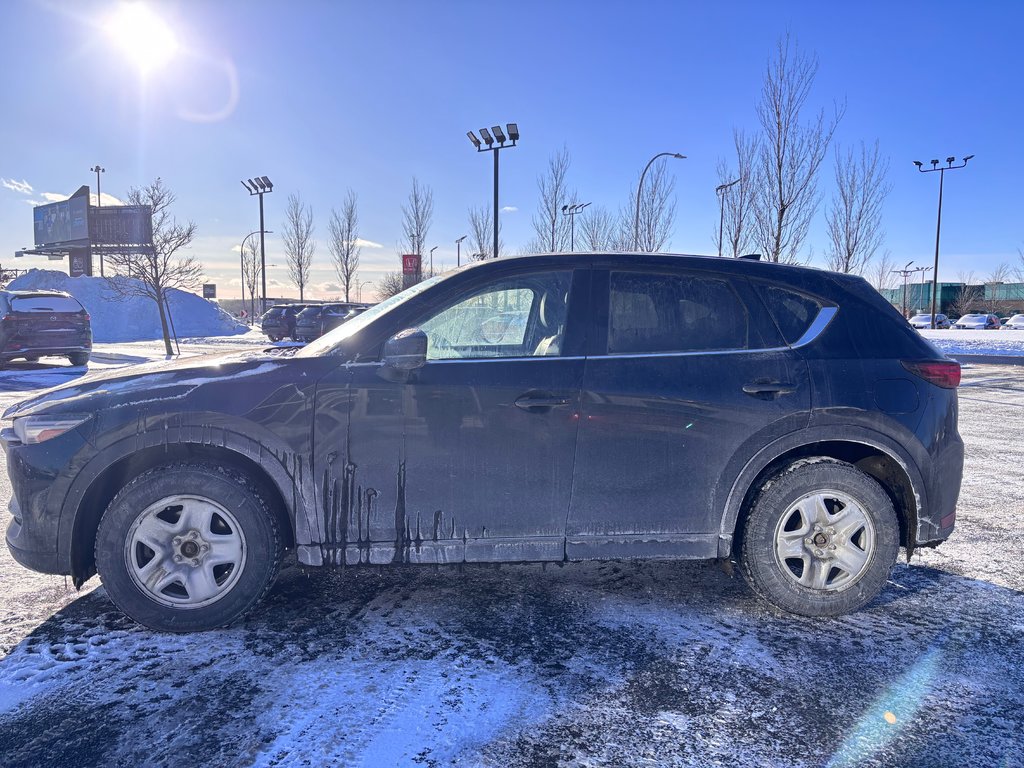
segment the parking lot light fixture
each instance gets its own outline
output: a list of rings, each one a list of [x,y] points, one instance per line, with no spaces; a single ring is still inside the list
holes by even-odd
[[[578,203],[570,205],[562,205],[562,214],[570,219],[570,229],[571,233],[570,244],[570,252],[574,252],[574,220],[575,216],[582,212],[585,208],[591,204],[590,202]]]
[[[939,161],[935,159],[931,160],[932,168],[924,169],[918,161],[913,161],[919,172],[924,173],[938,171],[940,176],[934,262],[932,280],[931,315],[930,326],[933,330],[936,326],[935,321],[938,285],[938,274],[939,252],[944,174],[945,170],[954,170],[964,168],[975,155],[964,156],[960,165],[954,165],[955,157],[951,156],[946,158],[947,165],[942,167],[937,166]]]
[[[456,239],[455,243],[457,246],[457,267],[461,265],[461,244],[467,237],[467,235],[464,235],[457,239]]]
[[[263,195],[272,191],[273,185],[267,176],[257,176],[258,183],[250,178],[247,183],[244,179],[242,183],[251,196],[258,196],[259,200],[260,225],[258,231],[260,235],[260,256],[262,288],[261,305],[261,314],[265,313],[267,296],[266,281],[265,238],[266,231],[265,226]]]
[[[719,245],[719,251],[718,256],[722,257],[722,245],[724,225],[724,203],[725,195],[730,188],[742,180],[738,178],[730,182],[724,183],[716,187],[715,191],[720,201],[720,210]]]
[[[472,131],[467,132],[467,136],[478,152],[490,151],[494,152],[493,175],[493,257],[498,258],[499,238],[499,160],[500,150],[516,146],[520,134],[516,123],[506,123],[507,135],[501,130],[500,126],[493,126],[494,135],[486,128],[481,128],[479,133],[487,147],[483,147]]]
[[[639,251],[639,229],[641,193],[645,176],[651,165],[658,159],[665,156],[669,156],[678,159],[686,159],[686,156],[679,153],[667,152],[662,152],[653,156],[648,162],[641,175],[637,190],[636,206],[634,228],[634,249]]]

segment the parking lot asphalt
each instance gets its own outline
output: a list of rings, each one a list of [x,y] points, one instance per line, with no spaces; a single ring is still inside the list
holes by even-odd
[[[286,568],[266,602],[236,627],[200,635],[170,637],[138,628],[114,609],[94,579],[78,594],[62,578],[30,573],[0,551],[0,763],[10,766],[149,765],[343,765],[630,766],[697,765],[876,766],[1024,765],[1024,546],[1020,534],[1024,503],[1024,463],[1019,460],[1024,414],[1024,377],[1017,366],[972,365],[964,369],[960,427],[968,451],[956,533],[945,545],[900,562],[883,594],[863,611],[840,619],[813,620],[776,613],[757,601],[740,580],[707,563],[632,562],[332,571]],[[6,529],[10,484],[0,474],[0,523]],[[1,392],[1,406],[20,394]]]

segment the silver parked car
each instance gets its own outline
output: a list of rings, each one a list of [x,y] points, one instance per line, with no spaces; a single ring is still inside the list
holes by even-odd
[[[982,314],[972,313],[962,317],[953,325],[957,329],[971,329],[975,330],[992,329],[1000,329],[1001,326],[999,318],[993,314]]]
[[[1009,318],[1003,326],[1003,328],[1010,330],[1024,330],[1024,314],[1015,314]]]
[[[915,329],[932,328],[930,312],[923,314],[917,314],[910,318],[909,322]],[[936,314],[935,328],[944,329],[949,329],[951,326],[951,322],[945,314]]]

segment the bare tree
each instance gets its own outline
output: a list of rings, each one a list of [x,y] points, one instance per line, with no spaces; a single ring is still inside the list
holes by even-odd
[[[660,252],[669,240],[674,224],[676,205],[674,194],[675,176],[669,173],[666,158],[662,158],[651,165],[643,182],[643,187],[640,194],[639,217],[639,227],[636,226],[636,186],[631,190],[630,202],[635,230],[633,247],[640,252]],[[623,219],[627,218],[625,208],[620,215]]]
[[[957,280],[961,284],[949,305],[949,312],[961,316],[970,313],[984,296],[984,287],[979,285],[973,285],[975,278],[974,273],[960,271],[957,276]]]
[[[985,294],[984,303],[988,312],[994,314],[1003,310],[1008,302],[1001,287],[1010,278],[1012,271],[1009,265],[1004,262],[996,266],[985,281]]]
[[[808,122],[801,121],[801,113],[806,103],[818,69],[817,56],[803,54],[788,34],[777,43],[776,57],[768,65],[760,99],[756,109],[763,132],[758,159],[758,177],[754,208],[756,239],[763,252],[771,262],[796,262],[818,205],[817,174],[835,130],[845,111],[845,104],[835,106],[833,116],[826,122],[824,109]]]
[[[475,260],[482,260],[492,257],[493,243],[493,217],[491,207],[484,205],[470,207],[468,211],[470,231],[470,259]],[[504,248],[504,244],[501,238],[501,225],[499,219],[499,257]]]
[[[624,250],[630,249],[628,243],[631,239],[628,226],[624,229],[622,219],[617,219],[604,206],[592,206],[586,210],[579,220],[579,228],[580,232],[578,240],[582,242],[585,249],[592,252]]]
[[[255,296],[259,282],[261,267],[258,245],[250,239],[241,255],[243,279],[243,300],[245,290],[248,290],[250,297],[250,322],[255,319]]]
[[[153,212],[152,223],[153,243],[151,249],[125,247],[108,254],[106,258],[116,275],[108,280],[111,287],[121,296],[144,296],[153,300],[157,306],[167,356],[172,354],[167,313],[167,294],[170,289],[194,290],[199,283],[203,266],[190,256],[176,256],[179,250],[190,246],[198,229],[193,221],[179,224],[169,210],[177,198],[159,177],[152,183],[142,188],[134,187],[128,192],[128,205],[149,205]]]
[[[874,285],[879,292],[893,287],[894,270],[896,266],[891,257],[891,254],[887,249],[876,263],[872,273]]]
[[[392,271],[384,274],[377,282],[377,299],[381,301],[399,293],[404,290],[403,273],[396,271]]]
[[[826,220],[829,243],[826,261],[830,269],[838,272],[862,274],[884,240],[884,234],[881,224],[883,203],[892,186],[887,180],[888,161],[880,158],[877,140],[870,151],[861,142],[859,157],[851,150],[842,153],[838,147],[835,154],[835,172],[836,190]]]
[[[304,300],[304,290],[309,281],[311,264],[316,244],[313,238],[314,226],[312,209],[303,204],[299,194],[290,194],[287,202],[283,235],[286,261],[290,279],[298,287],[300,294],[300,301]]]
[[[547,172],[538,178],[537,184],[540,195],[537,211],[532,220],[535,235],[528,246],[528,250],[557,252],[569,250],[570,228],[566,217],[561,215],[562,206],[575,203],[575,196],[569,193],[567,178],[571,161],[568,149],[564,147],[549,158]]]
[[[358,225],[357,194],[350,189],[347,194],[340,213],[333,209],[328,223],[328,248],[333,260],[335,269],[343,288],[345,302],[350,301],[350,293],[359,265],[361,248],[358,244]]]
[[[403,219],[403,231],[405,239],[402,245],[405,253],[423,255],[427,238],[432,222],[434,204],[432,191],[429,186],[421,185],[414,176],[411,190],[406,205],[402,205]]]
[[[725,191],[722,201],[722,253],[734,257],[750,252],[754,241],[753,218],[753,205],[756,188],[756,168],[759,146],[757,137],[749,137],[742,131],[734,130],[733,138],[736,155],[736,169],[732,168],[724,159],[718,162],[717,172],[720,185],[737,182]],[[716,228],[713,239],[716,249],[719,245],[719,233]]]

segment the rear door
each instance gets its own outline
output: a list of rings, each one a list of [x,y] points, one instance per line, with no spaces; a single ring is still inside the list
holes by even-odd
[[[806,424],[811,400],[805,364],[783,342],[764,305],[747,282],[707,272],[668,267],[595,270],[593,294],[596,308],[584,378],[574,486],[567,528],[568,558],[651,556],[716,557],[722,498],[723,475],[735,472],[736,458],[778,435]]]

